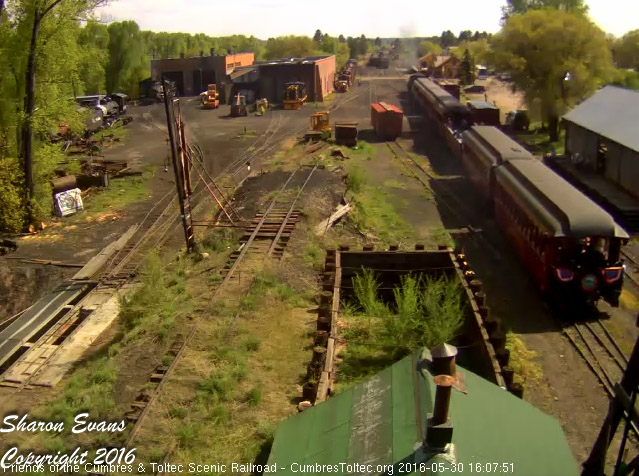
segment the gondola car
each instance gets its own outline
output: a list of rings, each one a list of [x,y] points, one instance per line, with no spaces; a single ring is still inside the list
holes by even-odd
[[[552,170],[536,159],[508,160],[494,169],[495,179],[493,195],[496,221],[515,247],[542,292],[561,308],[579,309],[584,305],[594,306],[601,297],[613,306],[618,306],[623,280],[623,269],[619,251],[629,235],[604,210]]]

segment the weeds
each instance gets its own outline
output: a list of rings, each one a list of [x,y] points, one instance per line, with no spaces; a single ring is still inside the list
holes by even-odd
[[[251,389],[248,393],[246,397],[246,401],[249,406],[253,407],[257,406],[261,402],[262,394],[260,387],[256,387]]]
[[[431,348],[455,338],[463,323],[461,290],[457,284],[444,277],[438,279],[422,275],[415,276],[407,275],[403,276],[400,285],[393,290],[393,303],[389,306],[379,298],[378,293],[380,285],[372,270],[363,269],[361,273],[353,277],[354,303],[346,305],[342,314],[346,319],[344,336],[348,344],[346,351],[341,353],[340,374],[351,383],[378,371],[419,347]]]
[[[363,167],[355,166],[350,168],[349,172],[346,179],[346,191],[351,193],[358,194],[361,192],[366,181],[365,173]]]

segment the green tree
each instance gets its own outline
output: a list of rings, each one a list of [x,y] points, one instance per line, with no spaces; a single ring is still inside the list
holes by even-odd
[[[584,14],[588,12],[588,6],[586,5],[584,0],[507,0],[507,5],[502,8],[502,21],[506,21],[510,16],[518,14],[523,14],[531,10],[537,10],[546,8],[550,8]]]
[[[613,49],[614,60],[619,68],[630,68],[635,70],[639,70],[639,29],[635,29],[625,34],[622,38],[615,42]]]
[[[442,32],[440,39],[440,43],[442,47],[447,47],[455,45],[456,41],[456,37],[455,36],[450,30],[445,30],[447,31]]]
[[[30,224],[37,220],[36,187],[34,178],[35,162],[34,132],[37,128],[38,121],[35,116],[36,108],[36,77],[43,69],[39,51],[46,49],[45,55],[50,58],[78,60],[75,38],[77,19],[85,16],[101,3],[101,0],[78,0],[74,2],[64,2],[60,0],[16,0],[12,5],[15,9],[14,21],[17,34],[13,39],[17,41],[25,41],[26,62],[13,69],[16,76],[23,75],[24,83],[18,92],[24,91],[24,100],[21,110],[20,125],[20,154],[24,172],[25,190],[24,205],[26,209],[26,221]],[[74,81],[75,66],[53,61],[49,66],[54,70],[46,74],[58,72],[62,66],[68,74],[59,84],[68,84]],[[63,87],[56,86],[51,82],[44,87],[59,93]],[[61,51],[66,45],[76,54],[71,56],[72,51]],[[72,29],[72,35],[65,34],[65,28]],[[47,37],[57,40],[50,43],[46,41]],[[53,99],[49,96],[46,100]],[[50,115],[47,119],[52,119]]]
[[[374,41],[374,46],[379,47],[381,47],[382,43],[382,41],[380,37],[377,37]]]
[[[466,41],[470,41],[472,38],[472,32],[469,30],[464,30],[462,31],[461,31],[458,37],[458,42]]]
[[[331,37],[327,34],[325,34],[321,42],[320,47],[321,51],[326,53],[333,54],[337,54],[337,46],[338,42],[335,38]]]
[[[313,37],[313,41],[314,41],[319,44],[320,43],[322,42],[323,36],[321,30],[317,29]]]
[[[475,75],[474,72],[474,68],[475,68],[473,59],[468,49],[465,49],[461,63],[461,78],[462,84],[467,85],[474,84]]]
[[[611,70],[611,56],[604,32],[583,15],[570,12],[548,9],[530,11],[522,15],[515,15],[508,20],[499,34],[493,37],[492,44],[494,52],[493,58],[498,69],[510,73],[515,89],[522,91],[529,106],[535,101],[539,101],[542,117],[549,125],[551,141],[556,141],[558,136],[558,118],[569,106],[590,95]],[[565,80],[567,71],[570,72],[569,81]]]
[[[80,31],[78,37],[78,44],[80,47],[80,64],[79,73],[81,84],[81,88],[76,92],[83,94],[97,94],[105,91],[106,85],[106,65],[108,58],[108,54],[109,34],[107,26],[99,23],[91,19]]]
[[[274,59],[292,57],[303,57],[312,56],[319,53],[316,43],[310,38],[306,36],[282,36],[275,38],[271,38],[266,42],[264,54],[266,59]]]
[[[106,74],[106,84],[108,93],[124,90],[130,91],[135,88],[132,83],[142,75],[142,68],[149,64],[144,53],[145,48],[139,27],[135,21],[125,21],[110,24],[108,28],[109,36],[108,52],[109,56]],[[173,40],[166,34],[157,34],[168,48],[172,48]]]
[[[442,50],[441,46],[431,41],[426,40],[419,42],[418,48],[418,52],[419,58],[427,54],[432,53],[439,55],[441,54]]]
[[[343,34],[340,34],[338,38],[338,41],[341,43],[346,43],[346,39]]]

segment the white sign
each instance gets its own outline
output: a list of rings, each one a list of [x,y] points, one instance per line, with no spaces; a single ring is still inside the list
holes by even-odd
[[[63,217],[66,216],[71,215],[79,211],[83,210],[83,204],[80,189],[77,188],[61,192],[55,195],[56,208],[59,215]]]

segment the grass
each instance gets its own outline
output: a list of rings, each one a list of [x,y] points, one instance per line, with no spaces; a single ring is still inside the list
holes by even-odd
[[[639,298],[632,292],[626,289],[622,289],[620,297],[620,304],[625,308],[632,311],[639,311]]]
[[[152,407],[144,428],[136,442],[139,449],[138,458],[145,461],[161,461],[167,449],[172,447],[171,460],[178,463],[214,461],[229,465],[233,462],[252,463],[261,455],[268,453],[276,425],[296,410],[290,396],[297,396],[297,385],[309,355],[308,350],[300,343],[308,340],[307,336],[309,319],[306,311],[310,303],[304,296],[305,290],[296,288],[296,282],[289,282],[277,268],[260,270],[246,294],[253,299],[253,309],[243,308],[234,323],[214,309],[209,317],[202,321],[197,333],[171,379],[167,383],[162,400]],[[227,302],[228,311],[235,315],[238,310],[231,302]]]
[[[113,139],[118,139],[116,140],[122,141],[127,137],[130,131],[126,126],[120,125],[116,125],[107,129],[103,129],[91,136],[91,140],[99,140],[106,136],[110,136],[113,135]]]
[[[141,286],[126,298],[121,299],[119,320],[121,324],[120,333],[111,344],[90,356],[72,372],[70,376],[58,386],[59,390],[46,402],[34,405],[30,410],[31,417],[46,421],[61,421],[65,423],[65,431],[60,434],[15,435],[19,445],[36,449],[67,451],[81,445],[90,451],[100,446],[120,446],[127,433],[93,433],[73,434],[70,429],[77,414],[89,412],[89,421],[120,421],[128,408],[117,400],[114,388],[122,384],[123,375],[132,364],[130,356],[158,352],[165,348],[169,339],[177,330],[178,319],[191,312],[191,298],[184,284],[185,277],[183,263],[165,267],[158,256],[153,253],[144,265]]]
[[[85,211],[90,215],[105,213],[116,213],[121,211],[133,204],[148,200],[150,197],[149,180],[153,177],[155,168],[148,165],[145,171],[141,176],[129,176],[112,179],[110,182],[109,187],[101,191],[90,195],[84,202]]]
[[[309,242],[306,247],[303,257],[304,262],[311,266],[314,270],[319,271],[323,269],[325,257],[326,253],[324,249],[317,244],[313,242]]]
[[[527,149],[536,154],[543,154],[550,153],[554,150],[557,155],[563,155],[565,152],[565,130],[560,129],[559,134],[559,138],[557,142],[551,142],[547,131],[541,132],[541,123],[535,122],[536,123],[531,123],[528,131],[521,131],[515,133],[516,140],[524,145]]]
[[[351,385],[395,362],[415,349],[423,346],[430,348],[453,339],[459,331],[463,323],[463,315],[461,307],[461,291],[457,283],[443,278],[436,279],[423,275],[406,275],[402,277],[400,286],[395,287],[393,291],[393,301],[389,303],[383,302],[379,296],[380,284],[372,270],[364,270],[353,277],[354,300],[342,305],[342,315],[345,321],[344,338],[347,344],[346,349],[340,353],[341,362],[339,367],[340,385]]]
[[[245,129],[236,136],[241,139],[255,138],[257,135],[257,131],[251,129],[247,130],[245,126],[244,128]]]
[[[349,169],[348,174],[346,178],[346,191],[352,193],[357,194],[361,192],[366,182],[366,177],[365,172],[363,168],[359,166],[354,166]]]
[[[357,145],[353,147],[349,148],[346,154],[358,158],[363,158],[369,160],[377,156],[378,152],[377,148],[373,145],[367,142],[363,141],[357,141]]]
[[[537,355],[534,351],[528,350],[525,344],[518,335],[509,331],[506,336],[506,347],[510,352],[509,365],[515,370],[515,380],[521,383],[525,382],[533,385],[539,382],[543,376],[543,373],[540,365],[534,361]]]
[[[238,231],[234,228],[214,228],[208,231],[204,237],[197,243],[195,252],[200,253],[205,252],[212,253],[221,253],[226,252],[230,249],[234,248],[237,244],[238,238]],[[220,278],[212,278],[213,279],[222,279]],[[216,277],[220,275],[212,275]]]
[[[370,186],[366,185],[361,188],[360,192],[352,201],[354,208],[348,215],[349,221],[361,232],[368,236],[372,236],[387,244],[401,243],[414,236],[414,230],[398,213],[391,201],[389,193]]]
[[[390,179],[392,180],[388,180],[384,181],[383,185],[385,188],[404,189],[407,187],[406,183],[398,181],[399,180]]]

